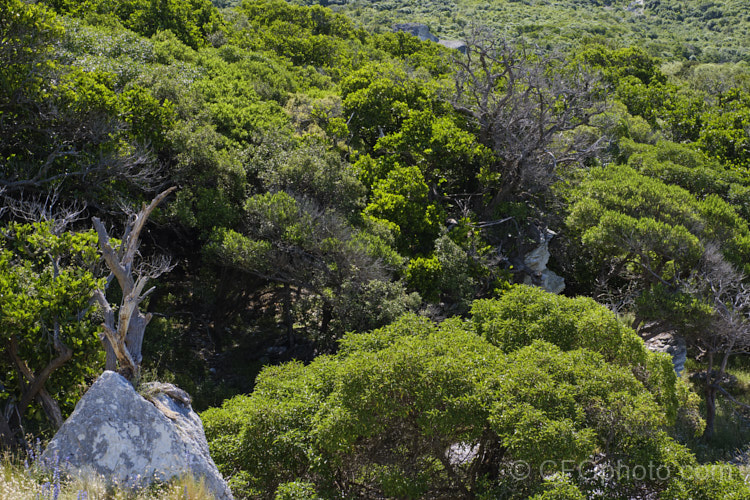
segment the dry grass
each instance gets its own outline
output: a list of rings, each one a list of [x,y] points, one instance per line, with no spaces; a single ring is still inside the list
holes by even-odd
[[[189,476],[179,478],[168,483],[139,490],[129,490],[112,487],[105,478],[93,475],[82,478],[64,479],[54,472],[45,472],[27,466],[15,456],[4,454],[0,464],[0,498],[19,500],[213,500],[214,498],[208,491],[203,483]]]

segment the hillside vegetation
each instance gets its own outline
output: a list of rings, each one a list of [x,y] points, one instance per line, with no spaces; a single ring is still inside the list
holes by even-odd
[[[750,76],[746,30],[750,9],[739,2],[495,2],[367,2],[304,5],[278,0],[246,0],[239,5],[198,0],[0,1],[0,347],[0,435],[3,445],[23,450],[34,436],[49,438],[112,356],[101,323],[134,298],[118,281],[130,273],[146,326],[142,363],[128,373],[136,383],[153,377],[176,383],[195,396],[216,462],[240,498],[748,498],[747,470],[750,322]],[[678,377],[668,356],[649,352],[642,341],[659,334],[680,336],[688,346],[687,372]],[[395,21],[425,21],[439,37],[466,40],[466,54],[390,30]],[[127,237],[102,239],[102,228],[117,236],[159,192],[166,197],[150,214],[138,248]],[[100,247],[125,266],[115,281],[102,261]],[[545,291],[550,269],[566,280],[562,296]]]
[[[651,55],[668,59],[687,59],[705,62],[750,62],[750,53],[747,46],[750,24],[747,5],[739,0],[558,0],[497,0],[487,1],[465,0],[438,1],[400,0],[325,0],[317,2],[313,0],[298,0],[298,3],[323,5],[346,14],[373,29],[388,29],[396,22],[419,22],[428,25],[436,36],[442,39],[463,39],[467,27],[477,23],[490,26],[497,32],[510,37],[523,36],[549,49],[564,47],[568,49],[579,45],[582,40],[586,42],[595,41],[622,46],[642,46]]]

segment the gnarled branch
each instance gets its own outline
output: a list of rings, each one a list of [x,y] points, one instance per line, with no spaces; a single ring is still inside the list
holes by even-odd
[[[112,246],[110,237],[102,222],[96,218],[92,219],[98,235],[99,247],[106,265],[119,284],[122,292],[122,300],[116,312],[106,299],[105,291],[101,289],[95,291],[93,299],[102,307],[104,319],[102,325],[103,331],[100,338],[107,352],[107,369],[113,369],[118,363],[122,373],[129,378],[137,377],[142,359],[141,348],[146,326],[150,322],[151,314],[144,314],[139,308],[144,299],[154,291],[154,287],[144,291],[149,280],[172,268],[165,259],[157,269],[152,265],[146,273],[133,268],[142,231],[148,218],[156,207],[177,188],[171,187],[158,195],[147,205],[143,206],[127,225],[120,248],[117,250]]]

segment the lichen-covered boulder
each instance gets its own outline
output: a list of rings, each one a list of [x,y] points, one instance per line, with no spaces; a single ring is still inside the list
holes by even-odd
[[[141,487],[156,480],[164,481],[187,472],[204,479],[206,485],[218,500],[233,500],[232,494],[210,456],[201,420],[191,407],[186,393],[169,384],[154,384],[145,389],[150,401],[141,396],[125,378],[112,371],[105,371],[86,393],[50,443],[42,456],[42,460],[47,463],[60,462],[74,475],[94,472],[121,486],[128,487]]]

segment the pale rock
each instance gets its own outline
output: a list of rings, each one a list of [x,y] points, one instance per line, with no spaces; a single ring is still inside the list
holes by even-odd
[[[446,457],[451,465],[456,466],[462,466],[472,463],[477,456],[479,451],[479,445],[461,442],[459,443],[455,443],[450,446],[446,452]]]
[[[542,273],[545,269],[550,258],[550,254],[547,241],[544,241],[542,244],[524,256],[524,264],[526,265],[527,269],[534,273]]]
[[[439,41],[437,37],[431,33],[429,27],[423,24],[419,23],[402,23],[394,25],[394,31],[401,31],[406,32],[410,34],[419,38],[423,41],[428,40],[435,42]]]
[[[547,291],[554,294],[560,294],[564,290],[565,286],[565,281],[563,277],[548,269],[545,269],[541,274],[540,279],[542,288]]]
[[[456,50],[464,54],[466,54],[468,47],[467,43],[459,40],[446,40],[440,39],[437,43],[447,48]]]
[[[652,351],[657,352],[663,352],[669,354],[672,358],[675,371],[679,377],[684,369],[687,356],[687,348],[684,338],[672,333],[662,333],[645,341],[646,346]]]
[[[555,235],[549,230],[538,247],[525,255],[523,260],[527,273],[524,279],[524,284],[539,286],[545,290],[552,293],[559,294],[564,290],[565,286],[564,278],[551,271],[547,267],[550,257],[548,242]]]
[[[42,456],[43,463],[50,464],[60,462],[71,475],[85,475],[93,472],[116,484],[129,488],[145,486],[155,480],[165,481],[190,471],[196,478],[203,478],[207,487],[218,500],[233,500],[232,494],[210,456],[201,420],[191,408],[188,395],[170,384],[158,384],[145,387],[151,402],[142,397],[125,378],[112,371],[105,371],[81,399],[72,413],[49,444]]]

